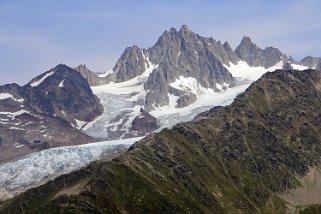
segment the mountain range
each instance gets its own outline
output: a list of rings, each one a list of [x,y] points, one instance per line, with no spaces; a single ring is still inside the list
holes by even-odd
[[[100,141],[124,139],[136,139],[154,131],[160,133],[151,135],[141,142],[131,147],[130,151],[110,163],[94,164],[83,170],[61,177],[41,188],[49,188],[48,185],[58,185],[53,191],[65,191],[61,179],[71,180],[64,185],[78,185],[75,198],[76,208],[84,208],[99,211],[106,209],[135,212],[152,209],[158,204],[166,211],[191,212],[199,209],[206,213],[215,209],[236,211],[267,212],[292,208],[298,205],[287,206],[284,199],[277,194],[296,187],[295,182],[290,179],[300,176],[306,176],[311,167],[317,166],[317,160],[306,156],[317,155],[311,148],[317,149],[317,145],[311,147],[303,140],[318,128],[318,115],[313,107],[317,108],[318,102],[310,103],[310,99],[317,99],[319,90],[318,73],[308,69],[321,69],[321,57],[305,57],[299,62],[274,47],[260,48],[245,35],[234,51],[227,41],[223,43],[212,38],[202,37],[184,25],[178,30],[172,28],[162,34],[154,45],[146,49],[140,48],[136,45],[126,48],[112,69],[104,73],[95,73],[84,65],[73,68],[61,64],[33,79],[24,86],[13,84],[0,86],[0,165],[0,173],[4,186],[0,190],[19,192],[28,189],[27,184],[20,179],[13,190],[9,179],[21,176],[13,173],[14,164],[29,163],[35,160],[26,154],[31,153],[36,156],[40,150],[54,157],[62,152],[75,151],[78,156],[75,160],[83,160],[86,164],[106,156],[114,158],[114,151],[122,151],[123,147],[104,147],[104,151],[97,152],[97,149],[83,149],[77,146],[72,149],[55,150],[50,148],[84,144]],[[147,205],[147,200],[140,204],[132,203],[134,207],[127,207],[133,200],[143,196],[142,192],[133,193],[120,204],[118,196],[108,196],[108,194],[124,194],[125,190],[113,183],[108,188],[107,196],[96,190],[96,181],[91,181],[89,176],[99,177],[97,170],[106,173],[106,178],[101,178],[102,182],[110,182],[109,178],[116,176],[110,170],[133,187],[138,187],[126,180],[126,176],[134,176],[134,181],[156,190],[149,193],[157,195],[159,202],[151,200],[152,205]],[[24,174],[32,173],[38,183],[28,182],[29,188],[67,172],[85,166],[79,163],[69,166],[65,163],[74,161],[67,158],[52,163],[52,175],[45,171],[34,176],[35,169],[44,163],[34,164],[34,168],[26,168]],[[192,189],[185,183],[180,183],[180,176],[185,179],[189,169],[197,166],[202,170],[208,170],[225,184],[215,187],[211,196],[207,195],[209,189],[200,188],[213,185],[212,181],[200,178],[196,181],[192,179]],[[59,209],[72,203],[67,196],[50,198],[47,194],[42,204],[17,207],[12,203],[15,209],[43,209],[49,208]],[[101,203],[89,197],[94,204],[83,203],[83,185],[88,182],[94,182],[90,194],[98,195],[110,202],[105,208],[95,203]],[[293,167],[286,158],[274,160],[272,156],[285,154],[293,139],[301,144],[290,152],[297,161]],[[261,161],[272,165],[262,167],[268,171],[280,166],[284,169],[290,166],[288,173],[275,177],[263,173],[259,170]],[[255,184],[253,192],[247,189],[230,189],[226,186],[247,185],[247,181],[252,179]],[[278,120],[279,115],[307,114],[309,119],[282,117],[288,128]],[[309,112],[302,113],[294,100],[296,96],[313,106],[309,109],[305,106],[299,106]],[[244,182],[234,180],[236,167],[246,174]],[[164,194],[174,184],[181,186],[176,193]],[[163,190],[153,176],[160,180],[171,181]],[[273,144],[260,147],[257,142],[266,142],[273,136]],[[192,163],[187,159],[194,154],[200,154],[198,161]],[[278,69],[289,70],[264,75],[263,79],[258,80],[264,73]],[[302,125],[312,132],[306,136],[300,131]],[[286,135],[284,131],[296,128],[295,136]],[[226,195],[231,190],[231,198],[217,199],[220,194]],[[251,127],[253,121],[253,130],[248,134],[241,127]],[[167,171],[163,175],[168,166],[176,177],[172,178]],[[275,179],[275,185],[266,183],[265,179]],[[253,176],[257,174],[261,183],[257,184]],[[182,192],[186,193],[186,199],[177,196]],[[163,158],[167,165],[163,167],[159,164]],[[310,142],[318,141],[318,134],[314,137]],[[213,158],[213,154],[219,154],[220,160]],[[236,114],[236,105],[243,116]],[[84,176],[85,180],[77,180],[79,175]],[[189,137],[194,146],[187,145]],[[270,202],[276,209],[267,208]],[[22,204],[30,200],[22,197]],[[179,131],[180,125],[187,136]],[[310,88],[302,87],[306,84],[312,84]],[[238,135],[250,136],[245,138],[235,137]],[[194,119],[192,123],[179,124]],[[175,197],[180,201],[169,202]],[[293,87],[301,87],[302,93]],[[278,131],[276,127],[281,127],[284,132]],[[227,142],[234,142],[237,148]],[[178,172],[172,169],[176,165]],[[280,182],[286,182],[280,188]],[[214,147],[210,142],[217,142]],[[305,101],[304,96],[311,97]],[[289,140],[284,142],[282,136]],[[107,168],[106,172],[99,167]],[[265,189],[260,193],[263,184]],[[245,95],[237,96],[245,91]],[[257,149],[257,154],[251,151]],[[301,72],[292,70],[306,70]],[[131,144],[137,140],[130,140]],[[302,149],[307,153],[300,153]],[[214,167],[208,168],[211,163]],[[260,87],[259,82],[265,86]],[[240,204],[234,204],[239,200]]]

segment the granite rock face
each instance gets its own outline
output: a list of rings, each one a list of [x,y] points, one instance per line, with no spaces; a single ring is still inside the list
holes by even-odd
[[[79,65],[79,66],[75,68],[88,82],[90,86],[95,86],[99,85],[104,84],[104,79],[98,76],[98,74],[97,74],[89,69],[88,69],[86,65]]]
[[[146,133],[150,133],[154,131],[158,128],[157,119],[144,110],[142,109],[140,109],[140,115],[135,118],[132,123],[132,131],[137,132],[138,132],[137,135],[141,135],[141,133],[145,134]]]
[[[195,78],[202,87],[216,89],[216,84],[222,84],[224,83],[232,85],[234,84],[234,78],[222,64],[235,60],[236,56],[232,54],[230,47],[225,43],[225,47],[219,42],[217,42],[211,38],[205,38],[200,36],[192,31],[187,26],[183,26],[178,32],[173,27],[168,33],[166,30],[153,47],[148,50],[150,59],[151,62],[160,66],[151,73],[143,87],[148,91],[146,98],[145,108],[148,109],[165,105],[169,103],[169,88],[170,83],[174,82],[180,77],[190,77]]]
[[[139,48],[138,46],[134,45],[134,46],[126,48],[124,52],[121,56],[120,58],[113,69],[113,73],[109,77],[110,81],[117,82],[121,82],[126,81],[142,74],[147,68],[149,64],[147,60],[148,60],[148,53],[144,50]]]

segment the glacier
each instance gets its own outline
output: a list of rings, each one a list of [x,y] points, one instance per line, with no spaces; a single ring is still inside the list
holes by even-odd
[[[104,157],[111,157],[121,150],[126,149],[131,145],[143,137],[139,137],[137,138],[133,138],[121,140],[99,142],[74,146],[65,146],[44,150],[30,154],[16,161],[0,165],[0,201],[13,197],[13,196],[33,187],[37,186],[60,175],[65,174],[85,166],[91,162],[98,160]]]

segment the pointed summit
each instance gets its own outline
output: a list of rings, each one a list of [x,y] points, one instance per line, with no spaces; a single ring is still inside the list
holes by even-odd
[[[136,45],[134,45],[131,47],[126,48],[113,69],[114,73],[110,80],[114,82],[121,82],[126,81],[140,75],[147,69],[145,66],[149,64],[147,60],[146,50],[140,48]]]
[[[269,47],[262,49],[252,42],[251,38],[247,36],[244,36],[239,46],[236,48],[235,53],[240,59],[246,62],[251,66],[262,66],[266,68],[269,68],[281,61],[286,61],[288,57],[281,52],[277,48]]]
[[[243,37],[240,44],[236,49],[235,51],[240,58],[241,58],[239,54],[243,54],[240,52],[245,51],[251,51],[249,52],[254,53],[260,50],[261,49],[257,47],[256,44],[253,43],[250,37],[246,36],[243,36]]]
[[[243,36],[242,41],[241,39],[241,44],[244,43],[242,44],[247,44],[252,43],[252,42],[251,38],[247,36]]]
[[[190,29],[187,25],[182,25],[182,26],[178,32],[181,36],[182,34],[182,37],[186,37],[192,35],[192,36],[197,35],[191,30]]]
[[[186,25],[182,25],[179,31],[189,33],[190,31],[189,27]]]
[[[225,43],[224,41],[223,47],[226,49],[224,50],[231,51],[232,51],[232,49],[229,43],[227,41]]]
[[[239,60],[237,56],[236,56],[228,42],[226,41],[223,45],[223,47],[225,50],[228,57],[228,58],[227,62],[224,63],[229,64],[229,61],[233,63],[233,64],[237,64],[238,60]]]
[[[169,34],[177,34],[177,32],[176,28],[172,27],[169,31]],[[166,30],[165,32],[167,32]]]
[[[321,57],[316,57],[308,56],[304,58],[299,62],[303,65],[308,67],[309,68],[316,68],[318,63],[320,63],[321,61]]]

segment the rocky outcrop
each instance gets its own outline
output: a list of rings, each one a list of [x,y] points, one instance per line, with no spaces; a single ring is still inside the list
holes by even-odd
[[[311,166],[320,165],[321,137],[321,117],[320,113],[321,99],[321,72],[312,70],[300,71],[279,71],[268,73],[253,84],[229,106],[214,109],[201,115],[191,122],[178,124],[172,130],[166,129],[159,133],[150,135],[130,148],[128,152],[109,162],[100,161],[73,173],[62,176],[46,184],[22,194],[9,202],[2,208],[2,212],[28,212],[37,213],[47,211],[54,213],[69,212],[85,213],[89,212],[166,213],[287,213],[291,202],[280,198],[280,194],[290,189],[294,189],[300,186],[298,177],[307,175]]]
[[[176,107],[179,108],[187,107],[188,106],[196,101],[196,99],[197,99],[195,94],[191,93],[189,94],[185,94],[181,96],[178,98]]]
[[[249,37],[244,36],[239,46],[236,48],[235,53],[241,60],[245,61],[251,66],[261,66],[267,68],[269,68],[281,61],[286,61],[288,60],[286,55],[280,52],[280,50],[276,48],[270,47],[268,47],[264,49],[259,48],[256,44],[253,43]]]
[[[132,131],[137,133],[137,135],[141,135],[146,133],[150,133],[154,131],[158,128],[158,126],[156,118],[151,115],[147,112],[142,109],[140,109],[140,115],[135,118],[132,123]]]
[[[98,74],[97,74],[86,67],[86,65],[79,65],[79,66],[75,68],[88,82],[90,86],[95,86],[104,84],[104,78],[99,77]]]

